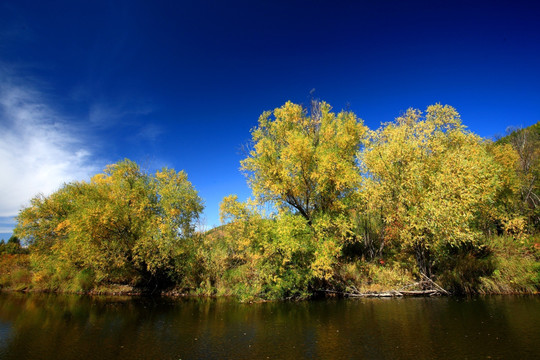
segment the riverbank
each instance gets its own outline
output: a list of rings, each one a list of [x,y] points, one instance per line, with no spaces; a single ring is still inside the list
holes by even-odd
[[[456,253],[443,268],[439,268],[435,276],[429,277],[421,273],[412,266],[408,266],[406,261],[395,257],[390,257],[369,262],[360,260],[344,263],[335,269],[335,276],[327,282],[311,283],[308,291],[301,296],[291,296],[273,297],[272,300],[291,300],[327,297],[403,297],[426,296],[517,294],[538,294],[540,289],[540,251],[537,237],[518,239],[507,237],[495,237],[486,240],[486,248],[482,254],[474,256],[469,253],[465,256]],[[242,294],[255,291],[233,274],[226,272],[215,275],[213,282],[199,281],[197,286],[182,286],[183,282],[163,284],[139,281],[119,283],[108,281],[99,281],[89,271],[70,272],[62,269],[56,270],[51,268],[44,272],[42,267],[36,269],[33,264],[32,254],[0,254],[0,289],[4,291],[126,296],[157,295],[169,297],[231,297],[247,302],[256,302],[270,299],[265,295],[247,297]],[[208,274],[200,273],[199,278],[204,279]]]
[[[7,259],[0,257],[2,265],[11,264],[10,268],[1,266],[0,275],[0,292],[19,293],[41,293],[70,294],[94,296],[156,296],[172,298],[236,298],[233,294],[222,290],[222,294],[212,293],[205,293],[195,290],[187,291],[177,288],[173,288],[161,290],[154,290],[123,284],[101,284],[89,290],[76,289],[73,283],[65,284],[56,288],[39,286],[32,282],[32,276],[28,260],[24,258],[29,255],[13,256]],[[315,289],[310,299],[329,298],[386,298],[456,296],[460,296],[465,294],[450,292],[428,278],[408,284],[399,288],[390,288],[381,283],[375,283],[366,278],[364,282],[370,282],[370,286],[359,289],[353,285],[342,290],[324,289]],[[489,278],[483,278],[482,282],[488,285],[475,292],[471,292],[466,295],[539,295],[538,286],[533,284],[520,284],[515,281],[520,278],[512,280],[508,283],[501,283],[499,279],[506,276],[499,272]],[[253,302],[268,301],[263,299],[251,299],[247,302]],[[498,283],[494,276],[499,277]],[[284,300],[299,300],[289,298]]]

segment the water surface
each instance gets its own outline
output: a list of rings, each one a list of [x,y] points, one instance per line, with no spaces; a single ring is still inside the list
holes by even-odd
[[[52,295],[36,294],[0,294],[0,359],[206,359],[491,359],[540,359],[540,297],[491,297],[470,299],[436,298],[333,300],[292,303],[241,304],[231,300],[190,300]]]

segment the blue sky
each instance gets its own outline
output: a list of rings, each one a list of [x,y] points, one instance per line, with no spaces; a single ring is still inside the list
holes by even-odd
[[[337,112],[345,107],[355,112],[371,129],[391,120],[410,107],[423,109],[438,102],[456,107],[467,127],[485,138],[504,133],[507,126],[528,126],[540,120],[540,4],[532,1],[196,1],[7,1],[0,4],[0,239],[9,237],[17,212],[37,193],[49,194],[67,181],[87,179],[106,165],[128,157],[150,171],[166,166],[185,171],[205,202],[204,220],[207,228],[219,224],[218,206],[223,197],[234,192],[244,199],[251,194],[239,169],[242,145],[248,142],[259,115],[288,101],[307,103],[313,88],[315,97],[330,103]]]

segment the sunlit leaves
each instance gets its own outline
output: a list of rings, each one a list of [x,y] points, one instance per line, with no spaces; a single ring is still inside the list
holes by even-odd
[[[202,202],[184,173],[164,168],[153,176],[143,173],[135,162],[125,160],[107,167],[103,173],[95,175],[90,182],[84,182],[67,184],[49,197],[35,197],[28,208],[22,210],[18,217],[17,233],[32,244],[36,257],[49,254],[60,266],[77,269],[90,269],[95,273],[97,280],[122,281],[133,280],[135,273],[163,274],[175,272],[175,261],[186,250],[185,245],[194,230],[194,221],[202,210]]]
[[[343,210],[345,206],[343,199],[357,187],[360,179],[354,158],[366,129],[361,120],[350,112],[332,113],[329,105],[325,103],[316,104],[315,111],[310,115],[299,105],[288,102],[280,108],[275,109],[273,113],[267,111],[261,115],[258,127],[252,130],[252,138],[253,148],[247,158],[241,162],[242,168],[248,175],[249,183],[256,198],[262,203],[269,201],[279,206],[286,206],[298,212],[311,222],[316,212],[338,212]]]
[[[481,139],[464,128],[457,112],[450,106],[435,105],[428,108],[424,117],[419,110],[409,110],[402,116],[371,133],[371,138],[366,147],[359,155],[363,173],[365,173],[363,194],[370,209],[381,209],[386,225],[386,240],[414,252],[421,268],[425,271],[431,267],[430,254],[444,246],[459,246],[464,243],[473,243],[478,239],[479,231],[475,222],[493,206],[499,184],[495,164]]]
[[[395,261],[410,271],[419,270],[431,275],[452,263],[450,256],[487,256],[483,242],[485,235],[502,231],[520,240],[528,229],[538,224],[538,158],[538,136],[529,132],[516,132],[510,144],[489,142],[467,130],[454,107],[438,105],[428,106],[425,113],[413,109],[372,132],[351,112],[332,113],[329,104],[316,102],[309,113],[301,106],[288,102],[280,108],[262,114],[257,127],[253,129],[250,153],[241,163],[256,200],[240,202],[235,194],[224,198],[219,210],[223,226],[206,233],[195,233],[194,223],[202,209],[202,201],[184,173],[165,168],[152,175],[144,173],[135,163],[127,160],[109,166],[89,181],[66,184],[49,196],[37,196],[19,214],[16,235],[31,246],[36,280],[55,274],[87,271],[95,280],[122,283],[163,279],[199,293],[217,293],[236,294],[243,299],[305,297],[320,287],[345,289],[350,285],[342,269],[359,269],[362,262],[379,261],[376,266]],[[353,279],[362,274],[351,274]]]

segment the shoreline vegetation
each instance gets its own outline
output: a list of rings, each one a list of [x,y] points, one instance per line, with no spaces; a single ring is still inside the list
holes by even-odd
[[[490,294],[538,294],[540,289],[540,122],[526,129],[515,129],[496,141],[486,140],[467,130],[454,107],[435,104],[423,112],[414,109],[372,131],[353,112],[334,113],[327,103],[313,100],[308,108],[289,102],[273,111],[263,113],[253,131],[246,158],[240,163],[254,197],[242,203],[235,194],[225,197],[220,206],[221,226],[204,232],[198,222],[204,204],[185,172],[164,168],[152,174],[144,172],[137,164],[127,159],[108,166],[89,180],[65,184],[51,196],[35,196],[19,213],[13,237],[0,245],[0,290],[88,294],[234,297],[241,301],[295,300],[327,296],[354,297],[385,297]]]

